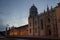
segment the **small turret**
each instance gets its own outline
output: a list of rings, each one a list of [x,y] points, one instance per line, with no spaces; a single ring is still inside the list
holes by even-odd
[[[53,11],[52,5],[51,7],[51,11]]]
[[[7,31],[8,31],[6,26],[6,31],[5,35],[7,36]]]
[[[36,6],[33,4],[30,9],[29,14],[29,18],[36,16],[37,16],[38,13],[37,10]]]
[[[10,26],[9,29],[10,31]]]
[[[6,30],[7,32],[7,28],[6,26]]]
[[[47,4],[47,12],[49,12],[49,8]]]
[[[58,3],[58,6],[60,6],[60,3]]]
[[[44,12],[45,14],[45,9]]]

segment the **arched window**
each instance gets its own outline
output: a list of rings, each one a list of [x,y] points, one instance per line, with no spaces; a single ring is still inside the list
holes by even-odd
[[[43,29],[43,20],[41,18],[41,29]]]
[[[50,18],[48,18],[48,22],[50,23]]]
[[[30,23],[30,28],[31,26],[31,21]]]
[[[51,35],[51,30],[49,28],[49,35]]]
[[[30,28],[30,32],[31,34],[31,30]]]

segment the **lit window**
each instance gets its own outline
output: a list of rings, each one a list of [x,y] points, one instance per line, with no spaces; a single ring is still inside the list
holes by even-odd
[[[14,35],[17,35],[17,32],[14,32]]]
[[[10,36],[14,35],[13,34],[13,32],[10,32]]]

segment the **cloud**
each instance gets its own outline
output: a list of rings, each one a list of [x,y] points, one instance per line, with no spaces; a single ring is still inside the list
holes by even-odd
[[[7,29],[5,28],[9,26],[8,25],[4,25],[4,23],[2,19],[0,19],[0,31],[5,31]]]

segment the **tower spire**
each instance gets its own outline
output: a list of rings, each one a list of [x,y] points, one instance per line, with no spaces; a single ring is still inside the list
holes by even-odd
[[[6,34],[5,34],[7,37],[7,31],[8,31],[6,26]]]
[[[33,4],[31,7],[29,13],[30,11],[29,18],[32,17],[37,16],[38,12],[36,6]]]
[[[33,6],[36,6],[34,4],[33,2]]]
[[[6,30],[7,32],[7,28],[6,26]]]
[[[44,8],[44,12],[45,14],[45,10]]]
[[[49,12],[49,8],[47,4],[47,12]]]
[[[60,6],[60,3],[58,3],[58,6]]]
[[[53,9],[51,5],[51,7],[51,12]]]
[[[10,31],[10,26],[9,29]]]

